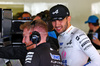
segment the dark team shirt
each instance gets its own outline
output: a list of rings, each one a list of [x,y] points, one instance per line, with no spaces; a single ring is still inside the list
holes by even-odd
[[[100,40],[100,26],[97,31],[94,33],[92,32],[94,31],[90,30],[89,30],[88,34],[87,34],[91,41],[94,46],[96,49],[100,49],[100,46],[97,45],[93,42],[92,42],[93,36],[93,34],[95,34],[98,39]]]
[[[51,48],[50,49],[49,43],[45,43],[41,44],[35,48],[31,50],[28,51],[26,57],[25,62],[25,66],[62,66],[62,61],[59,53]]]

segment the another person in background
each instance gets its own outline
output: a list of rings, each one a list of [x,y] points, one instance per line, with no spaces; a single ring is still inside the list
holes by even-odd
[[[89,16],[88,20],[84,23],[87,24],[88,22],[89,29],[88,36],[92,42],[92,43],[96,49],[100,50],[100,32],[99,19],[97,16],[93,15]]]
[[[48,41],[46,41],[51,43],[51,47],[52,47],[57,50],[58,48],[59,50],[58,39],[57,41],[58,34],[53,28],[52,23],[50,21],[50,17],[49,12],[50,11],[47,10],[43,11],[37,14],[35,18],[32,20],[42,19],[45,23],[46,21],[46,23],[48,26]]]
[[[28,20],[32,19],[31,16],[32,15],[28,12],[22,12],[21,17],[22,20]]]
[[[52,23],[52,24],[55,30],[59,33],[58,40],[60,48],[59,49],[59,53],[61,54],[62,60],[64,66],[100,66],[100,56],[98,52],[92,44],[90,40],[85,33],[81,30],[77,28],[72,25],[71,26],[70,20],[71,22],[71,18],[69,10],[67,7],[61,4],[60,4],[53,6],[50,10],[50,15]],[[89,57],[90,57],[91,61],[89,63],[87,62]]]

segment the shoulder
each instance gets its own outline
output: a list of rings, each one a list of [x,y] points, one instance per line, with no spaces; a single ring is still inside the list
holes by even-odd
[[[77,40],[79,40],[83,38],[83,37],[87,37],[86,33],[80,29],[75,27],[73,30],[72,34],[71,32],[72,37],[76,39]]]
[[[77,31],[73,34],[73,38],[71,38],[75,40],[80,44],[81,44],[85,42],[89,42],[90,43],[91,42],[89,38],[88,37],[85,32],[77,28],[76,27]]]

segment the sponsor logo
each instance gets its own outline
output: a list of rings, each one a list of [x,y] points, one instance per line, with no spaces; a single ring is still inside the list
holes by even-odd
[[[74,34],[74,32],[71,32],[71,34]]]
[[[60,46],[63,45],[63,41],[62,43],[61,41]]]
[[[34,52],[28,52],[26,56],[25,63],[31,63]]]
[[[53,16],[54,14],[58,14],[59,13],[58,9],[53,12],[52,11]]]
[[[72,40],[70,40],[67,44],[67,45],[71,45],[72,44]]]
[[[90,40],[88,40],[84,42],[81,46],[83,47],[87,44],[90,43]]]
[[[86,34],[80,34],[79,37],[80,37]]]
[[[84,38],[79,42],[80,44],[83,40],[88,39],[88,37]]]
[[[51,60],[51,63],[56,64],[56,65],[53,66],[61,66],[62,64],[62,62],[60,61]],[[60,65],[57,65],[58,64]]]
[[[60,60],[60,56],[59,55],[55,55],[51,53],[50,54],[51,58],[55,60]]]
[[[66,53],[67,55],[66,51],[63,51],[61,54],[62,59],[66,59]]]
[[[67,66],[67,60],[62,60],[63,65],[66,66]]]
[[[76,37],[77,42],[80,38],[79,36],[76,36]]]
[[[85,50],[89,49],[88,48],[92,46],[92,44],[90,44],[83,49]]]

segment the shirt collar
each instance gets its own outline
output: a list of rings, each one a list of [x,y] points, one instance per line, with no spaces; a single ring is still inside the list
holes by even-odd
[[[66,31],[60,34],[60,35],[64,35],[66,32],[66,34],[70,34],[73,27],[72,24]]]

